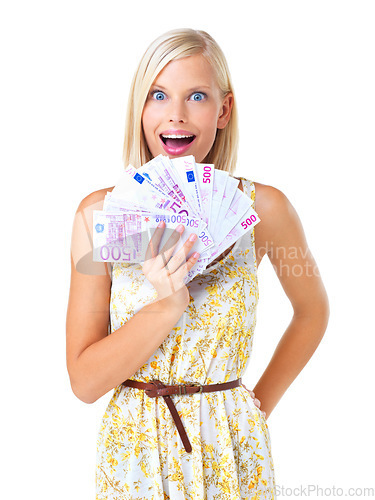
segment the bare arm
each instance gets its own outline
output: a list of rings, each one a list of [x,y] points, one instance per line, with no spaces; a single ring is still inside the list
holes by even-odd
[[[293,206],[282,192],[271,186],[259,185],[257,192],[257,211],[261,219],[265,224],[260,223],[257,227],[256,238],[256,245],[262,248],[267,254],[280,281],[284,290],[292,305],[294,313],[291,321],[277,346],[269,364],[254,388],[255,395],[261,402],[261,408],[269,416],[282,396],[298,375],[316,350],[325,332],[328,323],[329,313],[329,302],[317,265],[308,247],[303,229],[299,218]]]
[[[73,392],[78,398],[87,403],[92,403],[131,376],[147,361],[168,335],[186,308],[189,296],[185,286],[171,294],[158,294],[161,298],[145,306],[120,328],[108,336],[109,309],[111,285],[111,279],[106,263],[92,263],[92,210],[101,210],[105,191],[93,193],[83,200],[78,208],[73,227],[71,263],[71,282],[66,325],[66,343],[67,365]],[[179,252],[185,249],[186,253],[190,250],[194,243],[187,243]],[[196,261],[189,259],[186,269],[190,269]],[[158,274],[158,284],[163,282],[164,275]],[[148,260],[148,267],[152,268],[152,261]],[[168,264],[171,270],[173,265],[172,259]],[[178,270],[168,278],[178,274]]]

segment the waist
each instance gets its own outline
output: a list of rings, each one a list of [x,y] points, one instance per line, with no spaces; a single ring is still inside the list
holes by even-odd
[[[147,383],[128,379],[122,383],[122,385],[139,389],[143,389],[149,397],[153,397],[171,395],[181,395],[198,393],[213,392],[226,390],[242,385],[242,378],[238,379],[223,383],[203,385],[196,383],[192,383],[168,385],[163,384],[161,381],[155,379]]]
[[[229,382],[216,384],[202,385],[196,383],[184,384],[166,385],[156,379],[153,380],[148,383],[129,379],[123,382],[122,385],[144,390],[149,397],[155,397],[162,396],[167,404],[180,436],[186,452],[190,453],[192,452],[192,448],[191,444],[181,420],[181,418],[173,402],[169,396],[175,394],[181,395],[208,392],[213,392],[230,389],[241,385],[242,379],[240,378]]]

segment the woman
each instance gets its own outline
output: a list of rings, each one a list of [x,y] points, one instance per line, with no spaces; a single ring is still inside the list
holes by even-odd
[[[96,479],[97,499],[163,498],[226,499],[275,498],[275,480],[269,433],[266,419],[316,349],[326,329],[329,313],[327,296],[314,260],[309,250],[299,218],[286,196],[278,189],[240,177],[238,186],[249,198],[262,221],[185,286],[183,280],[200,255],[184,260],[196,242],[189,241],[173,256],[174,245],[168,250],[158,248],[164,225],[154,232],[151,258],[143,264],[108,264],[92,262],[92,210],[101,208],[108,188],[92,193],[79,204],[73,229],[71,285],[67,319],[67,364],[73,391],[83,402],[92,403],[113,388],[114,392],[103,417],[98,438]],[[165,33],[150,45],[139,64],[130,90],[124,147],[124,163],[139,167],[161,153],[172,158],[193,154],[197,163],[210,163],[232,175],[236,166],[238,138],[236,102],[225,57],[215,41],[204,31],[181,29]],[[255,326],[258,295],[257,269],[266,252],[294,309],[294,315],[267,368],[253,390],[264,411],[259,409],[241,381],[249,362]],[[159,397],[156,389],[164,389],[167,393]],[[109,318],[112,334],[106,335]],[[176,231],[172,238],[176,242],[180,236]]]

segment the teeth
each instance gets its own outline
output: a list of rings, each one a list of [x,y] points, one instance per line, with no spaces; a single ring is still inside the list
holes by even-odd
[[[194,135],[172,135],[174,134],[169,135],[161,134],[163,138],[173,138],[171,139],[183,138],[194,137]]]

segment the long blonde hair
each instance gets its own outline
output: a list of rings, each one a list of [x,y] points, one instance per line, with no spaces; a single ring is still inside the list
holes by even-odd
[[[203,163],[213,163],[215,168],[233,173],[236,166],[239,136],[238,129],[238,116],[236,102],[227,61],[222,51],[214,39],[204,31],[186,28],[171,30],[160,36],[151,43],[144,54],[134,74],[130,89],[126,117],[123,156],[124,166],[126,167],[130,164],[137,168],[151,160],[152,156],[147,146],[142,127],[142,112],[151,86],[158,75],[167,64],[171,61],[197,54],[202,54],[212,66],[223,99],[228,92],[233,93],[233,104],[229,121],[223,129],[218,129],[214,143]]]

